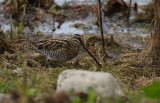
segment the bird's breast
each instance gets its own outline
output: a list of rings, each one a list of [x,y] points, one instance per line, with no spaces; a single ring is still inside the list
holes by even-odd
[[[58,61],[58,62],[71,60],[72,59],[77,56],[79,51],[79,47],[72,47],[67,49],[65,48],[62,49],[51,51],[50,50],[48,54],[53,61]]]

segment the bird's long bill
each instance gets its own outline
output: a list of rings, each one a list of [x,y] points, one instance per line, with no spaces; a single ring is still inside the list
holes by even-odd
[[[81,43],[83,47],[87,52],[95,61],[100,67],[101,65],[98,61],[87,48],[84,44],[80,38],[80,43]]]

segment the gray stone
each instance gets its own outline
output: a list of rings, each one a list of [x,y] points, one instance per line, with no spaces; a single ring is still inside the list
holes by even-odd
[[[110,96],[118,96],[123,95],[123,93],[120,88],[120,87],[117,82],[117,81],[110,73],[104,72],[95,72],[79,70],[63,70],[65,71],[61,72],[58,78],[57,85],[57,92],[64,91],[75,90],[77,92],[81,92],[79,91],[86,93],[88,88],[88,87],[92,87],[101,97]]]
[[[0,92],[0,103],[12,103],[11,99],[9,95],[1,94]]]

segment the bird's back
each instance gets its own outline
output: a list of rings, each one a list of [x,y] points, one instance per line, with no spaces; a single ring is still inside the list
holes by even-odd
[[[49,59],[55,61],[61,62],[62,61],[67,61],[74,58],[76,56],[77,56],[79,49],[79,44],[77,42],[73,41],[70,39],[49,39],[40,41],[37,42],[33,42],[32,40],[31,44],[34,49],[38,52],[44,55]]]

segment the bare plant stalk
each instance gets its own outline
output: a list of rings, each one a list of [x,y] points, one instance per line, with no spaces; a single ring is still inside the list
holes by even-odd
[[[160,65],[160,0],[154,0],[154,32],[152,36],[151,49],[149,56],[150,55],[152,59],[152,64]]]
[[[102,39],[103,53],[104,57],[106,57],[105,43],[104,39],[103,28],[103,23],[102,16],[102,12],[101,7],[102,9],[101,0],[98,0],[99,12],[99,18],[100,30]]]
[[[38,8],[40,8],[40,0],[38,0]]]
[[[25,60],[23,70],[22,68],[23,74],[23,82],[24,90],[27,86],[27,73],[26,72],[27,68],[26,64],[27,66],[27,60]],[[25,57],[25,59],[26,59],[26,58]]]
[[[134,10],[137,14],[138,12],[138,6],[137,1],[134,5]]]
[[[128,24],[129,22],[129,20],[131,9],[132,0],[130,0],[128,11],[127,18]]]
[[[10,32],[10,38],[12,42],[13,39],[13,28],[11,23],[10,27],[11,31]]]

